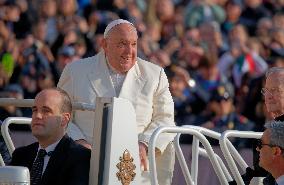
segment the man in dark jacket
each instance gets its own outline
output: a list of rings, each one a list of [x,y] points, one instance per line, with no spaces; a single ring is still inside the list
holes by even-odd
[[[265,100],[265,104],[268,114],[269,118],[270,118],[276,121],[284,121],[284,68],[278,67],[275,67],[271,68],[267,71],[266,76],[265,86],[261,91],[264,96]],[[254,148],[254,170],[248,167],[245,174],[243,175],[242,176],[245,183],[245,184],[249,184],[252,178],[255,177],[263,176],[264,174],[262,168],[259,167],[259,154]],[[267,174],[262,183],[265,185],[274,185],[276,184],[275,180],[272,175],[267,172],[268,176]],[[230,185],[236,184],[235,183],[235,182],[230,182]]]
[[[32,133],[37,139],[39,141],[28,146],[22,147],[15,150],[12,156],[11,165],[24,166],[29,168],[31,177],[31,185],[60,185],[64,184],[73,185],[88,185],[90,160],[91,151],[90,150],[74,142],[71,138],[66,135],[66,129],[71,117],[72,105],[69,97],[66,92],[60,89],[47,89],[42,91],[36,96],[34,104],[32,108],[32,121],[31,125]]]
[[[266,87],[262,88],[262,92],[265,98],[265,103],[267,111],[272,115],[270,115],[274,120],[279,121],[284,121],[284,68],[276,67],[272,67],[274,68],[269,69],[266,76],[266,81],[265,86]],[[275,180],[270,173],[263,181],[264,185],[273,185],[275,184]]]
[[[264,131],[262,136],[257,145],[257,150],[259,153],[259,165],[265,169],[276,179],[276,183],[274,184],[280,185],[284,185],[284,154],[283,156],[284,148],[284,122],[282,121],[273,121],[265,124],[265,131]],[[264,184],[267,183],[267,177],[265,182],[264,180]]]

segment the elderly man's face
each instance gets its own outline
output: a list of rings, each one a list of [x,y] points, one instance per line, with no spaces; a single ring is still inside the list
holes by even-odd
[[[282,83],[281,83],[284,76],[284,74],[274,73],[273,73],[266,79],[265,88],[266,91],[264,95],[265,99],[265,103],[267,111],[273,114],[273,116],[279,116],[283,114],[284,112],[284,87]]]
[[[137,33],[135,29],[132,25],[123,23],[114,27],[109,33],[106,39],[104,39],[102,45],[109,63],[116,70],[120,73],[125,73],[128,71],[135,65],[137,56],[137,40],[138,38]]]

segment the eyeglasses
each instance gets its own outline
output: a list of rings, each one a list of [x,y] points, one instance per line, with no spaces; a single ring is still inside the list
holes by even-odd
[[[261,91],[262,94],[265,95],[269,94],[273,96],[273,95],[282,93],[283,91],[284,93],[284,91],[279,88],[272,88],[270,89],[266,88],[262,88]]]
[[[270,144],[266,144],[262,143],[262,140],[260,139],[258,139],[256,143],[256,148],[260,149],[259,150],[264,146],[267,145],[265,146],[274,147],[278,147],[275,145]],[[280,146],[280,148],[281,148],[281,147]]]

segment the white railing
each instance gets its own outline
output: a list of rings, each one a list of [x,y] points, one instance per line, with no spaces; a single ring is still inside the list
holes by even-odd
[[[233,158],[234,158],[241,170],[245,172],[248,165],[240,154],[227,137],[223,138],[222,139],[222,134],[205,128],[197,126],[190,126],[188,125],[184,127],[187,127],[194,128],[198,130],[203,134],[206,136],[219,140],[219,144],[221,139],[222,141],[220,147],[224,157],[226,160],[226,155],[228,155],[228,154]],[[239,136],[238,133],[242,133],[240,138],[252,138],[256,139],[260,138],[262,133],[249,131],[241,131],[233,130],[235,131],[229,130],[235,133],[237,135],[233,136],[232,135],[229,137],[237,137]],[[224,143],[226,144],[225,147],[226,147],[228,152],[226,153],[224,153],[224,149],[223,151],[221,147],[222,143],[224,147]],[[195,170],[197,174],[197,170],[198,166],[196,167],[193,166],[192,170]],[[248,134],[250,135],[246,137],[243,133],[248,133],[246,132],[251,133],[253,134]],[[229,164],[228,165],[230,170],[233,175],[235,173],[231,170],[234,168],[230,168]],[[195,153],[199,153],[193,150],[193,156]],[[198,161],[198,157],[199,156],[195,157],[196,161]],[[230,161],[229,161],[229,163],[233,163]],[[224,171],[225,173],[226,175],[226,171]]]
[[[193,137],[192,150],[192,155],[191,172],[195,183],[197,184],[198,168],[199,156],[199,152],[202,156],[206,157],[209,157],[206,151],[203,149],[199,147],[199,140],[195,137]],[[182,127],[186,128],[190,128],[195,129],[204,135],[208,137],[210,137],[214,139],[219,140],[221,136],[221,134],[215,131],[213,131],[203,127],[190,125],[185,125]],[[231,175],[230,174],[225,165],[221,159],[217,154],[215,154],[228,181],[231,181],[232,179]],[[231,150],[235,149],[232,144],[228,141],[229,142],[230,150]],[[184,163],[183,165],[182,163],[180,164],[184,166],[187,165]]]
[[[0,106],[9,106],[13,105],[11,106],[22,107],[32,107],[34,100],[35,99],[23,99],[7,98],[0,98]]]
[[[1,154],[0,152],[0,166],[5,166],[5,163]]]
[[[6,98],[0,98],[0,106],[11,106],[22,107],[32,107],[34,102],[34,99],[24,99]],[[73,110],[93,111],[95,110],[95,105],[93,104],[84,103],[80,102],[74,102],[72,103],[73,107]]]
[[[199,155],[203,156],[204,157],[209,158],[208,154],[204,148],[199,147],[199,140],[195,137],[193,137],[192,147],[191,174],[193,180],[197,185],[198,169]],[[181,168],[185,178],[187,178],[188,174],[188,169],[186,161],[184,159],[183,154],[180,148],[180,146],[179,139],[181,134],[179,133],[176,137],[174,143],[176,149],[177,157],[179,161]],[[195,126],[185,125],[181,127],[195,129],[204,135],[208,137],[215,138],[213,139],[219,140],[221,136],[221,134],[217,132],[207,129],[203,127]],[[231,181],[233,180],[227,168],[220,157],[216,154],[215,155],[226,177],[227,181]]]
[[[149,161],[151,183],[153,185],[158,185],[156,168],[155,155],[155,144],[158,137],[161,133],[173,133],[190,134],[197,138],[201,142],[205,149],[208,154],[210,161],[212,164],[213,168],[217,175],[222,185],[227,185],[228,183],[227,179],[222,169],[214,152],[209,142],[204,135],[194,128],[182,127],[158,127],[153,133],[150,139],[149,144]],[[187,170],[184,174],[186,174],[186,180],[187,184],[191,185],[195,184],[191,177],[189,172],[188,169]]]
[[[15,150],[15,146],[14,146],[13,142],[9,133],[9,125],[12,124],[28,124],[28,126],[31,122],[31,118],[23,117],[10,117],[5,119],[1,126],[1,133],[7,146],[8,150],[11,156],[14,150]]]
[[[30,175],[29,171],[27,167],[13,166],[7,166],[3,167],[0,167],[0,185],[30,185]]]
[[[244,160],[238,155],[231,155],[230,152],[228,144],[228,142],[227,142],[229,137],[246,138],[252,138],[257,139],[261,138],[262,134],[262,132],[243,131],[231,130],[227,130],[221,134],[221,137],[219,141],[221,149],[225,158],[232,173],[234,178],[236,181],[238,185],[244,185],[244,183],[237,167],[235,162],[236,160],[238,163],[243,165],[240,167],[244,168],[247,167],[247,164],[244,165],[242,161],[241,163],[240,160]]]

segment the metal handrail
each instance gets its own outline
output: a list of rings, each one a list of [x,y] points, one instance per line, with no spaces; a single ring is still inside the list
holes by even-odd
[[[5,166],[5,163],[1,154],[0,152],[0,166]]]
[[[21,185],[30,185],[30,175],[29,170],[27,167],[19,166],[7,166],[3,167],[0,167],[0,184],[3,185]]]
[[[32,107],[34,103],[34,99],[24,99],[6,98],[0,98],[0,106],[11,106],[22,107]],[[72,102],[73,110],[80,110],[93,111],[95,110],[95,106],[96,105],[87,103],[79,102]]]
[[[190,176],[190,175],[186,161],[185,161],[183,153],[180,146],[179,139],[181,134],[180,133],[175,137],[174,142],[175,147],[176,151],[176,154],[181,168],[186,181],[187,181],[188,176]],[[224,163],[220,157],[220,156],[215,153],[214,155],[215,155],[221,167],[228,182],[233,180],[227,168]],[[209,156],[205,149],[198,146],[198,152],[192,150],[192,154],[197,153],[204,157],[209,158]],[[196,185],[197,183],[197,177],[198,169],[194,168],[194,166],[192,166],[191,171],[191,175],[194,180],[193,181]],[[196,180],[193,174],[194,171],[196,174]],[[192,164],[194,160],[192,157]],[[192,139],[196,139],[195,137]],[[198,161],[198,156],[197,159]],[[189,184],[188,182],[187,184]],[[198,163],[197,164],[198,166]]]
[[[224,174],[226,177],[227,181],[232,181],[233,179],[230,174],[227,168],[221,158],[216,154],[215,154],[218,161],[220,165],[222,170],[223,170]],[[209,158],[209,156],[205,149],[201,148],[199,149],[200,151],[201,156]]]
[[[15,147],[12,141],[11,137],[9,133],[9,126],[11,123],[16,124],[30,124],[31,122],[31,118],[23,117],[9,117],[5,119],[1,126],[1,133],[7,146],[8,150],[11,156],[15,148]]]
[[[199,140],[195,137],[193,137],[192,148],[192,157],[191,170],[192,176],[194,180],[194,181],[197,185],[198,168],[200,167],[198,167],[200,147],[199,146]],[[203,127],[191,125],[183,125],[182,127],[195,129],[204,135],[218,140],[220,138],[221,134],[217,132],[207,129]]]
[[[191,176],[185,159],[181,148],[179,143],[179,139],[181,134],[177,134],[175,138],[173,143],[174,143],[176,155],[178,160],[183,174],[187,185],[191,185],[194,184],[195,180],[193,180]]]
[[[243,171],[245,171],[248,166],[248,165],[237,150],[228,138],[227,140],[226,138],[226,142],[229,150],[231,154],[238,164]],[[190,125],[186,125],[183,127],[193,128],[197,129],[199,131],[204,135],[215,139],[219,140],[219,143],[221,138],[221,133],[219,133],[215,131],[210,130],[206,128],[197,126]],[[222,150],[223,155],[226,155],[223,152]]]
[[[238,185],[244,185],[243,179],[242,178],[240,174],[233,158],[230,154],[230,152],[228,148],[228,142],[227,142],[229,137],[248,138],[253,138],[257,139],[261,138],[262,134],[262,132],[244,131],[231,130],[227,130],[221,134],[221,137],[219,141],[220,145],[220,147],[222,151],[230,169],[232,173],[234,178],[236,181]],[[235,160],[239,160],[237,159],[235,158]]]
[[[151,179],[151,184],[154,185],[158,185],[156,168],[155,155],[155,144],[157,139],[160,134],[165,132],[169,133],[173,133],[190,134],[195,136],[203,145],[205,149],[209,155],[210,162],[211,162],[214,169],[222,185],[227,185],[228,183],[219,163],[211,146],[209,142],[206,138],[205,136],[195,129],[191,128],[179,127],[160,127],[155,130],[151,136],[149,143],[149,160]],[[192,185],[194,184],[192,180],[193,179],[189,179],[189,184]]]

